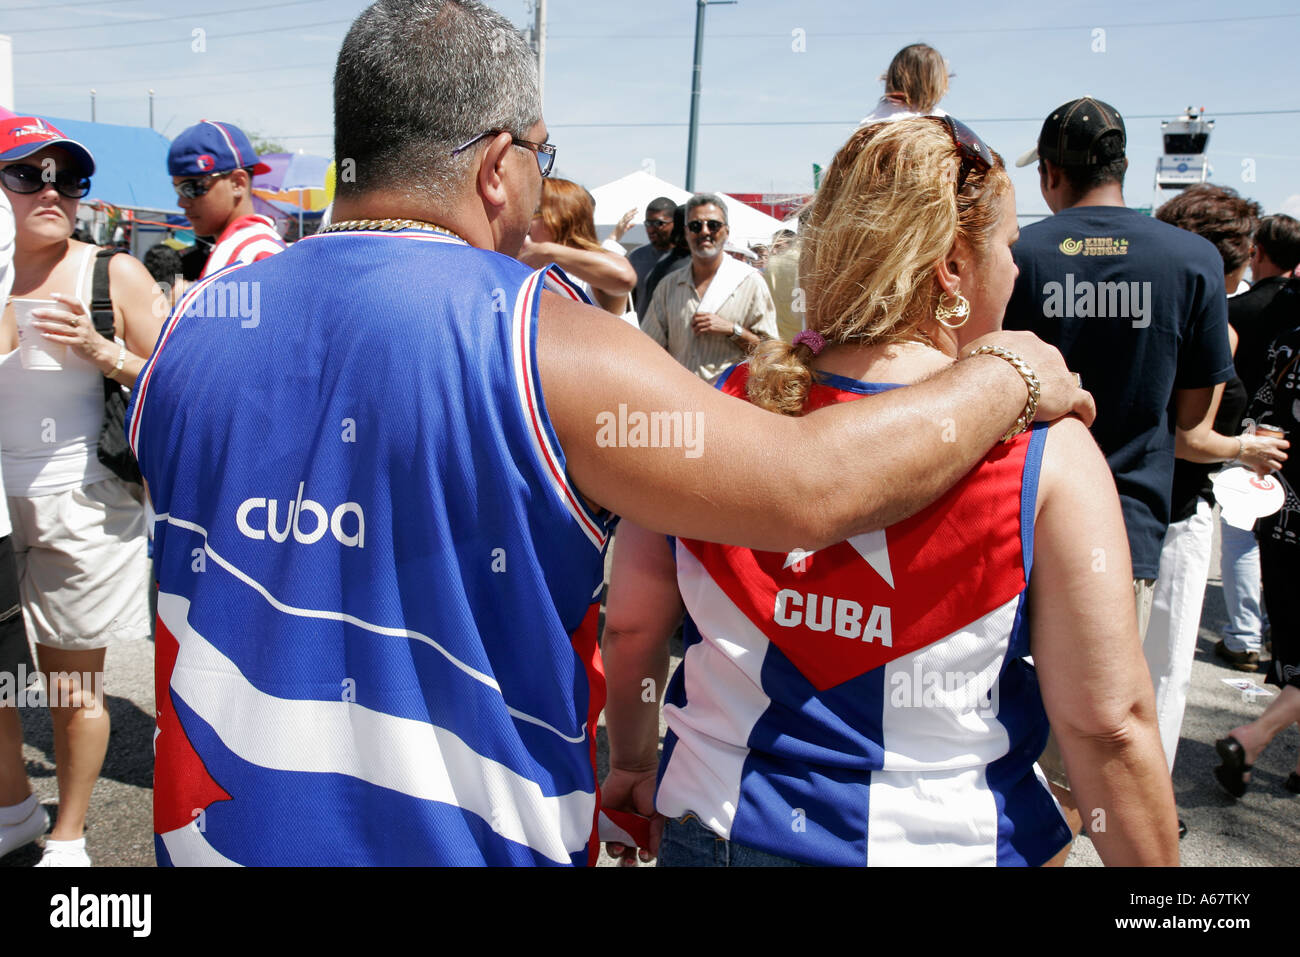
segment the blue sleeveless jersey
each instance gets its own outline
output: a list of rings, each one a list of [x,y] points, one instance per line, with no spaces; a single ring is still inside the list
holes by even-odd
[[[167,323],[135,390],[126,426],[158,513],[154,559],[158,588],[155,831],[159,863],[279,865],[586,864],[595,852],[594,727],[604,697],[595,630],[609,520],[589,511],[566,477],[564,458],[546,412],[534,359],[538,299],[543,284],[580,299],[560,271],[534,272],[513,259],[428,232],[319,234],[261,262],[225,270],[192,288]]]

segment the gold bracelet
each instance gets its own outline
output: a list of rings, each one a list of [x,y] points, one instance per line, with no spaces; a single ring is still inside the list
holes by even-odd
[[[983,354],[992,355],[1005,360],[1020,374],[1028,390],[1028,398],[1022,413],[1015,421],[1012,427],[1002,438],[1001,442],[1007,442],[1030,427],[1036,415],[1041,392],[1041,382],[1032,368],[1017,354],[996,345],[984,345],[968,354],[967,358]]]

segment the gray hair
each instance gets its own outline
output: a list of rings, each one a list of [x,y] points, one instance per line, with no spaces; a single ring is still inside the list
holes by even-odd
[[[535,60],[532,51],[508,20],[475,0],[378,0],[358,16],[345,38],[338,57],[334,83],[335,155],[340,171],[338,194],[351,197],[378,188],[392,188],[444,202],[454,197],[477,152],[472,148],[454,157],[451,151],[486,130],[503,130],[522,138],[542,117]]]
[[[697,193],[685,202],[685,215],[689,216],[691,210],[704,205],[715,205],[721,210],[724,223],[729,223],[727,207],[721,198],[715,194],[709,193]]]

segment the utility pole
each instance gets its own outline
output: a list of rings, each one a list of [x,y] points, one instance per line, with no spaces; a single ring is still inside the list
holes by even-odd
[[[546,28],[546,0],[534,0],[535,7],[534,36],[534,44],[537,58],[539,97],[544,103],[544,95]]]
[[[91,116],[91,122],[96,122],[96,89],[91,88],[89,92],[90,94]]]
[[[702,51],[704,35],[705,8],[711,4],[735,4],[739,0],[697,0],[696,23],[688,145],[685,187],[687,191],[694,192],[694,179],[698,134]]]
[[[148,89],[149,101],[149,126],[151,130],[154,128],[154,103],[155,89]]]

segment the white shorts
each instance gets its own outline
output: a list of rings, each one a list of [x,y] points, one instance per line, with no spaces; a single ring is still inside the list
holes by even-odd
[[[103,647],[116,640],[147,638],[150,633],[148,594],[149,572],[143,510],[127,484],[113,477],[81,488],[35,497],[8,497],[21,603],[28,635],[38,644],[68,650],[89,650]]]

